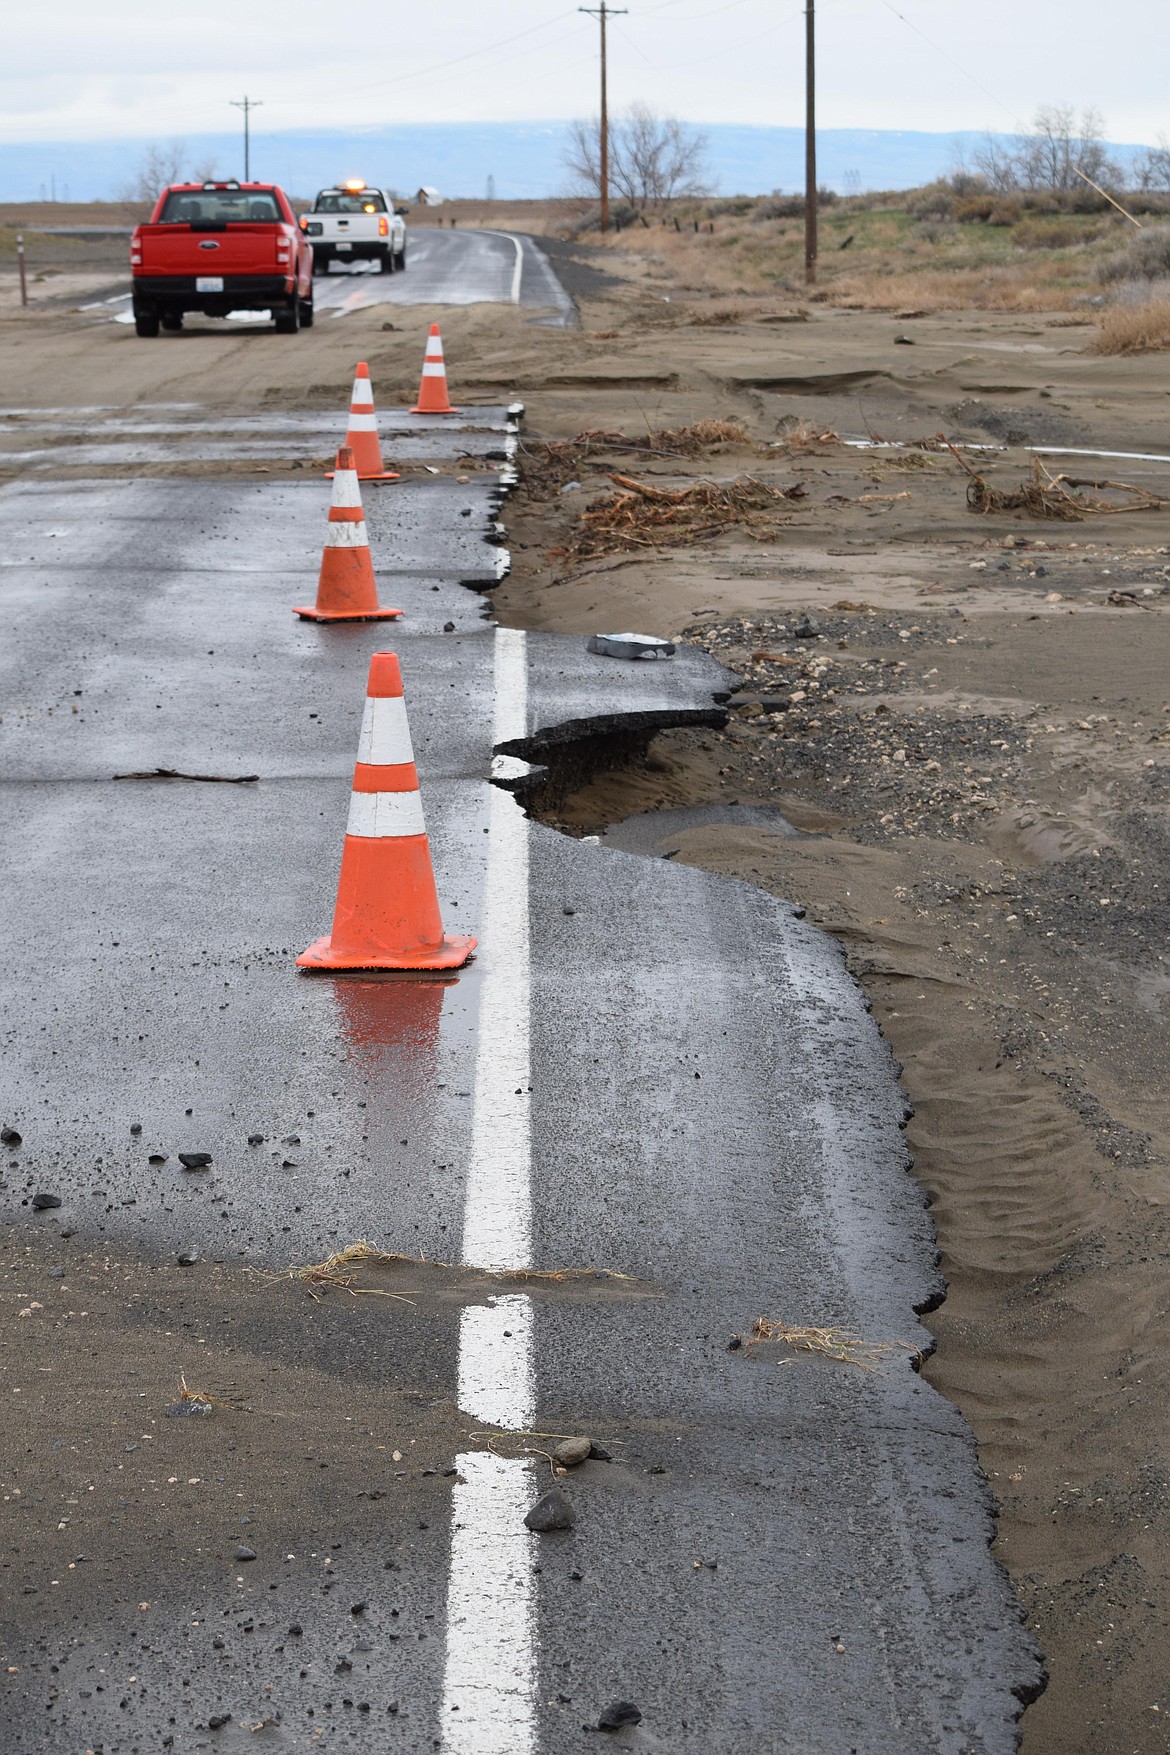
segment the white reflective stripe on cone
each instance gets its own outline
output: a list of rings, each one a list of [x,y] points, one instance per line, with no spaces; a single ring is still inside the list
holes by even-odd
[[[353,405],[373,406],[373,398],[371,381],[367,378],[355,378],[351,401]]]
[[[353,432],[377,432],[377,427],[376,415],[372,412],[355,412],[351,410],[348,423],[348,431]]]
[[[341,508],[353,508],[362,506],[359,478],[355,469],[343,469],[335,472],[331,505]]]
[[[357,762],[370,765],[397,765],[414,762],[414,758],[404,698],[400,696],[367,698],[359,737]]]
[[[438,377],[445,377],[445,371],[443,363],[441,359],[433,363],[429,359],[424,362],[422,374],[425,378],[427,376]]]
[[[431,358],[443,358],[443,348],[441,337],[433,337],[428,340],[426,351],[426,357]]]
[[[361,838],[383,838],[415,836],[426,834],[420,792],[414,790],[409,792],[352,793],[346,834]]]
[[[324,548],[360,548],[369,546],[366,522],[363,519],[359,521],[345,521],[329,522],[327,526]]]

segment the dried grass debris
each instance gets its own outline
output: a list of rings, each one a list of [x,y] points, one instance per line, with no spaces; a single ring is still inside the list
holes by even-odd
[[[580,559],[624,550],[690,546],[736,527],[758,541],[771,541],[790,519],[781,513],[781,506],[806,497],[807,490],[802,482],[783,489],[746,476],[727,483],[702,481],[681,489],[667,489],[616,472],[609,477],[618,491],[616,495],[593,503],[580,514],[578,532],[569,544],[550,552],[554,558]]]
[[[407,1304],[415,1303],[403,1294],[358,1286],[351,1269],[361,1266],[392,1266],[407,1263],[418,1265],[415,1259],[402,1254],[381,1250],[364,1239],[359,1239],[319,1263],[307,1264],[290,1270],[290,1277],[300,1280],[315,1299],[329,1289],[341,1289],[356,1295],[367,1293],[390,1297]]]
[[[948,443],[949,448],[968,476],[966,497],[969,508],[980,515],[1022,512],[1034,518],[1080,523],[1090,516],[1114,515],[1125,512],[1162,510],[1166,502],[1138,487],[1114,480],[1086,480],[1063,474],[1053,475],[1038,457],[1033,457],[1030,474],[1018,488],[1005,490],[995,488]],[[1079,491],[1083,486],[1128,496],[1123,501],[1089,498]]]
[[[538,441],[521,444],[519,451],[522,479],[529,499],[550,499],[601,455],[630,454],[652,457],[697,457],[715,452],[726,446],[754,448],[746,429],[736,421],[704,419],[683,427],[649,430],[645,439],[635,438],[611,429],[588,429],[567,440]]]
[[[895,1341],[872,1342],[842,1326],[795,1325],[761,1316],[756,1319],[746,1341],[737,1336],[732,1344],[745,1351],[768,1342],[779,1342],[795,1350],[813,1353],[841,1362],[854,1365],[871,1374],[879,1374],[882,1360],[896,1354],[907,1352],[915,1362],[922,1358],[920,1351],[908,1343]]]
[[[466,1280],[516,1284],[565,1284],[595,1280],[636,1284],[632,1277],[610,1269],[574,1268],[490,1270],[452,1264],[424,1257],[383,1250],[364,1239],[357,1239],[320,1262],[296,1266],[275,1277],[293,1279],[303,1284],[315,1299],[333,1288],[356,1294],[379,1295],[413,1306],[418,1302],[402,1293],[357,1284],[357,1268],[429,1269],[454,1274]]]

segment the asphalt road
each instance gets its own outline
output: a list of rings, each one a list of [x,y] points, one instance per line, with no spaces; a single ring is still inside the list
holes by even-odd
[[[375,263],[333,264],[314,280],[314,302],[320,319],[344,317],[354,311],[383,304],[406,305],[467,305],[485,302],[510,303],[533,310],[533,320],[549,327],[575,323],[575,307],[536,240],[513,233],[407,226],[407,270],[391,275],[377,273]],[[99,300],[116,322],[132,322],[129,291]],[[225,321],[267,321],[263,316],[242,313]],[[188,326],[220,321],[192,316],[187,319]]]
[[[547,310],[561,322],[572,320],[574,308],[541,249],[531,238],[507,233],[426,227],[408,228],[407,270],[392,276],[374,273],[367,264],[332,264],[328,273],[315,279],[315,301],[319,309],[344,312],[380,303],[462,305],[483,302],[503,302]]]
[[[465,1755],[554,1755],[593,1750],[599,1714],[617,1698],[643,1714],[613,1741],[647,1751],[1006,1755],[1037,1668],[1005,1577],[991,1561],[989,1502],[964,1422],[910,1367],[927,1337],[914,1315],[940,1295],[930,1222],[907,1171],[896,1070],[832,943],[763,891],[534,825],[506,791],[574,727],[608,735],[718,718],[732,679],[698,652],[639,666],[588,655],[581,640],[495,630],[480,592],[499,575],[494,474],[416,478],[365,495],[382,599],[405,609],[403,623],[320,628],[288,612],[311,593],[328,500],[323,482],[154,478],[54,481],[31,473],[0,490],[5,859],[14,932],[1,978],[7,1043],[6,1237],[23,1299],[36,1263],[69,1286],[102,1260],[146,1288],[151,1346],[176,1374],[194,1350],[185,1324],[231,1323],[232,1353],[272,1381],[307,1364],[368,1442],[359,1463],[289,1407],[168,1422],[95,1346],[113,1428],[128,1405],[151,1443],[86,1436],[93,1500],[50,1451],[59,1331],[38,1298],[0,1356],[14,1463],[1,1507],[5,1751],[394,1748]],[[369,653],[399,651],[446,927],[480,937],[478,958],[449,985],[298,976],[292,958],[329,926]],[[408,1259],[372,1298],[265,1292],[264,1272],[320,1260],[361,1236]],[[795,1325],[840,1324],[885,1347],[872,1371],[804,1353],[728,1350],[761,1314]],[[530,1536],[523,1514],[550,1482],[548,1447],[567,1433],[593,1435],[611,1454],[566,1476],[576,1527]],[[158,769],[256,779],[239,784],[113,778]],[[431,423],[414,430],[451,459],[468,438]],[[184,1173],[178,1152],[209,1151],[207,1171]],[[254,1561],[235,1559],[243,1521]],[[502,447],[504,410],[485,429]]]

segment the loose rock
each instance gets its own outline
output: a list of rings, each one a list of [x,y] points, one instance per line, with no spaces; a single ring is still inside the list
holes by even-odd
[[[256,1551],[242,1543],[236,1546],[234,1553],[234,1558],[241,1563],[255,1560],[257,1557]]]
[[[167,1418],[211,1417],[213,1411],[213,1406],[210,1402],[189,1398],[178,1401],[167,1408]]]
[[[640,1723],[643,1715],[640,1710],[633,1702],[619,1700],[611,1703],[602,1713],[598,1721],[597,1729],[610,1732]]]
[[[545,1533],[572,1528],[576,1520],[575,1510],[565,1494],[554,1487],[539,1499],[524,1518],[525,1526],[534,1533]]]
[[[558,1444],[553,1451],[554,1460],[563,1467],[568,1468],[576,1467],[592,1454],[592,1442],[589,1438],[579,1437],[571,1437]]]
[[[205,1152],[179,1152],[178,1157],[180,1163],[185,1170],[192,1171],[207,1168],[212,1162],[212,1154]]]
[[[6,1126],[0,1130],[0,1142],[8,1146],[16,1146],[22,1144],[22,1136],[16,1129]]]
[[[200,1260],[198,1251],[192,1247],[188,1247],[177,1252],[176,1261],[178,1265],[187,1266],[195,1265]]]
[[[31,1206],[38,1211],[61,1208],[63,1200],[56,1194],[45,1191],[39,1191],[31,1197]]]

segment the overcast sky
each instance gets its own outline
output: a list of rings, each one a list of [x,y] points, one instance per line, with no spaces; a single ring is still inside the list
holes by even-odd
[[[13,7],[7,16],[0,79],[0,140],[21,141],[139,136],[164,141],[224,130],[239,119],[227,102],[246,93],[264,102],[253,122],[258,131],[441,120],[535,120],[586,115],[596,110],[598,25],[561,0],[512,0],[492,7],[479,0],[431,0],[424,6],[369,0],[249,0],[243,5],[210,0],[195,8],[143,0],[56,0],[49,15],[32,6]],[[819,122],[825,127],[1012,131],[1042,103],[1067,102],[1099,108],[1111,139],[1142,143],[1170,129],[1166,95],[1168,0],[978,0],[818,0]],[[629,0],[629,13],[610,23],[610,104],[640,100],[689,120],[797,124],[803,115],[803,0]]]

